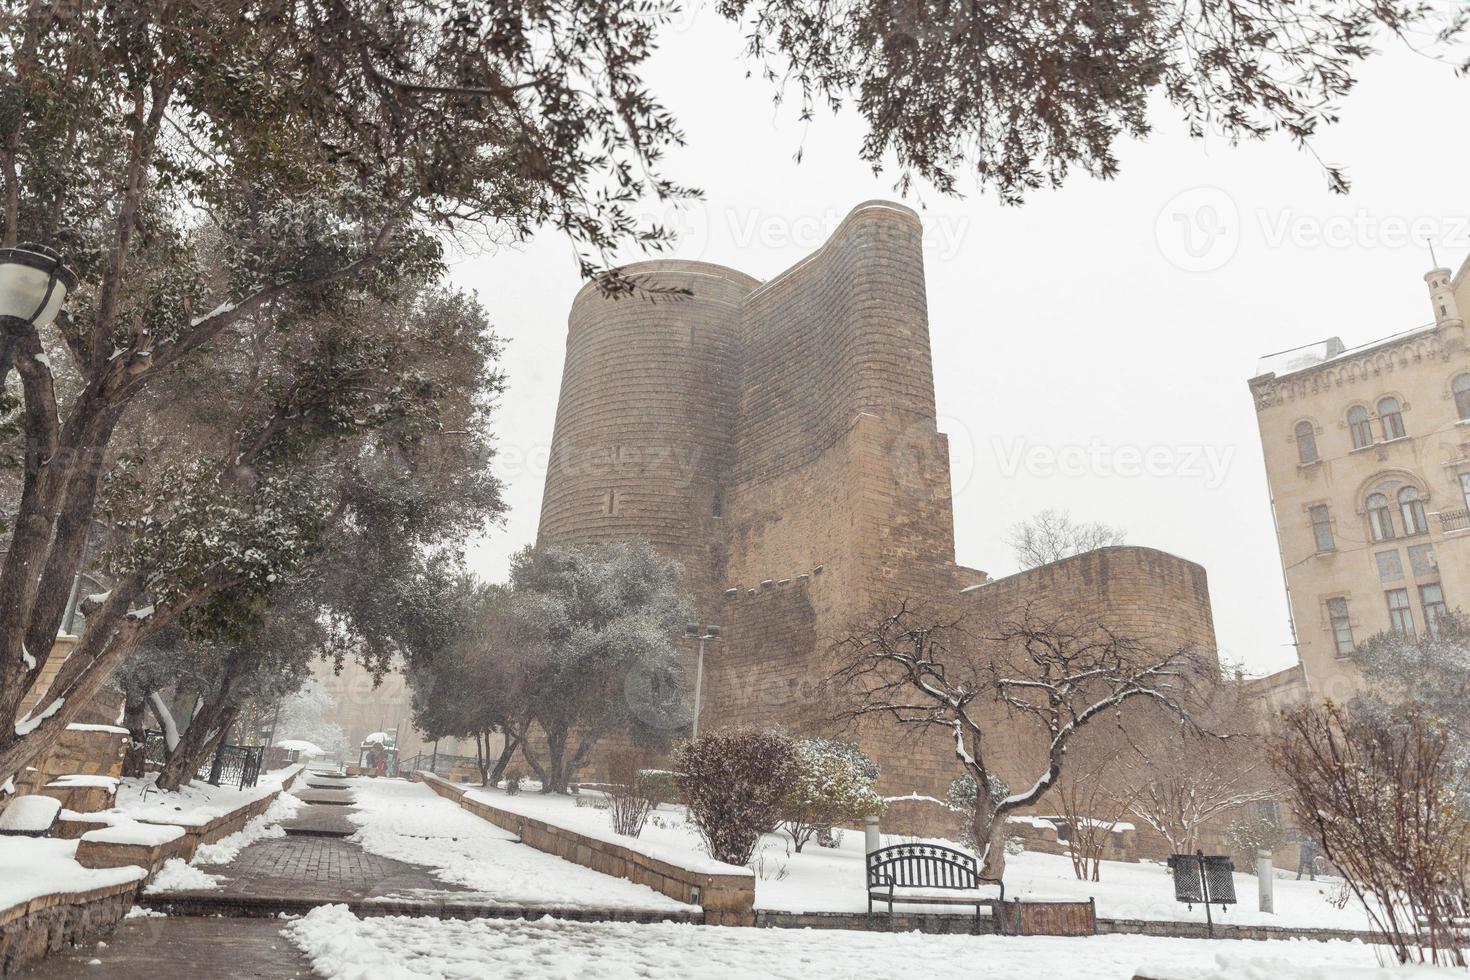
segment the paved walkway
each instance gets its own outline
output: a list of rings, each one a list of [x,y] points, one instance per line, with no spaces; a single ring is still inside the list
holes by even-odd
[[[20,975],[27,980],[76,980],[90,977],[99,980],[199,980],[203,978],[242,980],[283,980],[315,976],[306,958],[280,933],[283,923],[277,919],[233,919],[171,917],[163,918],[135,918],[124,921],[104,945],[53,956]]]

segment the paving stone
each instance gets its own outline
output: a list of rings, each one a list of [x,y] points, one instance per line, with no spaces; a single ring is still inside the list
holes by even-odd
[[[308,789],[293,790],[293,794],[307,803],[334,806],[350,805],[353,801],[353,797],[347,793],[313,789]]]
[[[309,835],[335,837],[348,837],[357,832],[359,828],[350,818],[350,814],[356,811],[354,807],[316,806],[301,807],[296,816],[288,820],[283,821],[281,825],[288,835]]]
[[[54,955],[24,974],[27,980],[73,980],[90,977],[108,980],[197,980],[203,976],[237,980],[280,980],[315,976],[306,958],[279,933],[284,923],[277,919],[169,918],[137,918],[124,921],[104,948],[86,947],[70,953]]]

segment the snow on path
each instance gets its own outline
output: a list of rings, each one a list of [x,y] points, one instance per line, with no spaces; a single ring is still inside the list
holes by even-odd
[[[282,930],[326,980],[440,980],[478,978],[653,978],[657,979],[765,977],[774,980],[845,980],[852,977],[984,977],[988,980],[1035,980],[1036,976],[1077,980],[1129,980],[1141,967],[1155,977],[1195,980],[1380,980],[1450,976],[1449,971],[1379,969],[1374,949],[1357,943],[1210,941],[1111,935],[1081,938],[938,935],[715,927],[681,924],[583,923],[560,920],[451,920],[395,916],[361,920],[339,905],[320,907]]]
[[[234,861],[242,849],[261,840],[285,837],[285,831],[281,824],[294,816],[305,803],[291,794],[281,793],[264,812],[247,822],[242,829],[213,843],[200,845],[189,862],[174,857],[165,862],[144,890],[149,894],[182,891],[213,890],[220,887],[222,878],[201,869],[205,865],[225,865]]]
[[[473,901],[499,905],[577,908],[610,908],[662,912],[696,912],[698,907],[679,902],[645,886],[597,872],[517,842],[515,836],[472,814],[422,784],[395,779],[357,778],[349,781],[357,810],[348,817],[361,828],[351,839],[374,855],[431,868],[437,879],[474,890]]]

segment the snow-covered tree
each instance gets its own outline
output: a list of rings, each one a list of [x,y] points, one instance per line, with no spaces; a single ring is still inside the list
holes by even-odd
[[[780,823],[791,837],[798,853],[811,838],[842,824],[860,824],[865,817],[882,813],[884,801],[874,788],[877,771],[876,764],[853,746],[830,739],[813,739],[797,742],[795,773],[780,805]]]
[[[840,710],[847,718],[883,717],[902,725],[942,730],[952,740],[956,762],[977,786],[991,786],[996,775],[1018,788],[999,798],[989,793],[977,794],[971,826],[986,878],[1001,878],[1005,862],[1004,841],[1007,815],[1041,800],[1063,772],[1072,743],[1088,736],[1098,718],[1116,718],[1125,705],[1148,702],[1193,728],[1186,692],[1206,664],[1193,648],[1155,648],[1099,623],[1041,616],[1028,608],[982,632],[972,632],[959,620],[931,617],[905,602],[841,642],[837,649],[836,694],[845,700]],[[1003,731],[1040,760],[1024,780],[1000,773],[991,747]]]
[[[565,792],[576,771],[586,764],[598,740],[616,730],[646,743],[667,739],[672,729],[661,724],[666,718],[683,718],[687,696],[673,640],[689,620],[690,603],[681,586],[679,565],[659,557],[647,542],[631,542],[577,547],[547,546],[524,550],[513,556],[505,612],[505,643],[490,652],[512,657],[528,671],[526,702],[544,740],[544,761],[529,739],[522,744],[523,753],[547,792]]]
[[[1369,685],[1355,706],[1370,711],[1376,702],[1379,706],[1412,704],[1425,714],[1443,720],[1453,748],[1462,765],[1470,765],[1470,617],[1458,610],[1439,617],[1432,628],[1415,637],[1393,631],[1377,634],[1360,643],[1353,658]]]
[[[1265,754],[1264,719],[1241,678],[1219,675],[1201,678],[1189,695],[1190,719],[1185,723],[1163,711],[1146,709],[1116,755],[1116,770],[1110,784],[1128,812],[1163,836],[1174,853],[1194,853],[1201,827],[1256,803],[1274,800],[1281,789]]]
[[[341,753],[348,749],[346,732],[330,718],[336,707],[333,697],[318,680],[312,678],[307,680],[299,690],[283,699],[279,706],[279,715],[275,720],[274,741],[296,740],[309,742],[329,753]]]
[[[306,561],[343,506],[342,482],[315,478],[319,455],[298,451],[359,429],[402,432],[402,444],[464,432],[450,413],[438,419],[410,357],[437,315],[419,289],[442,272],[442,230],[501,240],[524,238],[540,227],[560,228],[579,244],[585,273],[618,241],[659,242],[664,232],[633,220],[631,203],[647,194],[678,197],[684,190],[658,176],[660,148],[679,138],[673,122],[637,81],[654,38],[643,12],[576,5],[530,6],[507,18],[502,5],[470,0],[451,15],[427,0],[346,5],[302,0],[267,6],[142,1],[128,4],[8,5],[0,18],[0,247],[33,240],[61,250],[80,278],[61,317],[48,329],[8,322],[0,339],[0,434],[20,466],[0,585],[0,783],[40,756],[139,645],[188,614],[232,617],[262,600],[270,585]],[[133,454],[124,444],[149,416],[164,382],[211,384],[223,375],[215,407],[255,409],[221,422],[222,436],[202,458],[186,436]],[[47,663],[87,541],[104,524],[113,587],[88,609],[86,632],[30,717],[17,718],[17,708]],[[393,468],[403,461],[362,450],[358,463]],[[168,500],[150,509],[141,490],[168,486]],[[604,274],[606,288],[628,288],[624,280]],[[249,369],[263,350],[272,363]],[[383,323],[407,326],[396,338]]]

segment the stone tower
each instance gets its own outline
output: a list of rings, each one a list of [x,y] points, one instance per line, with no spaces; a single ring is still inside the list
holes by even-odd
[[[852,210],[819,250],[766,283],[717,265],[677,261],[639,263],[624,270],[658,285],[686,287],[691,295],[670,300],[608,299],[589,286],[575,299],[540,525],[541,542],[568,543],[644,539],[682,564],[702,624],[719,624],[723,638],[707,647],[701,729],[739,723],[778,725],[799,734],[821,731],[831,723],[831,648],[875,605],[900,597],[985,616],[1002,602],[1104,610],[1214,649],[1204,570],[1180,559],[1142,548],[1109,549],[996,582],[955,562],[947,437],[937,430],[919,217],[896,203],[868,202]],[[885,793],[942,795],[956,772],[949,739],[899,740],[875,725],[858,733],[865,750],[880,762]]]

